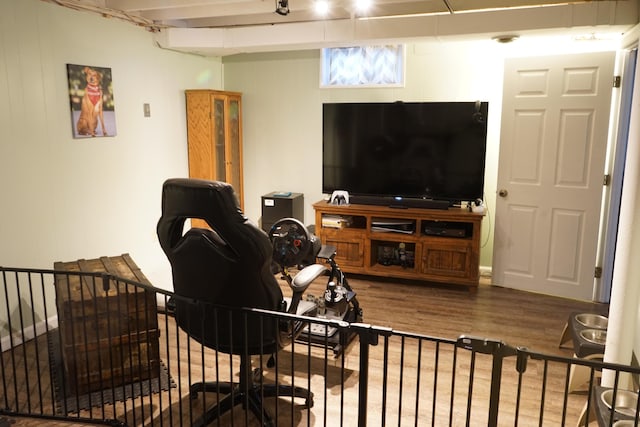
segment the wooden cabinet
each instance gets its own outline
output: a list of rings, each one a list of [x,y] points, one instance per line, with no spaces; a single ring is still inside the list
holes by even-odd
[[[186,97],[189,176],[193,178],[221,181],[229,183],[233,186],[242,208],[244,208],[243,201],[242,142],[242,128],[241,93],[210,90],[186,90]]]
[[[337,248],[336,260],[344,271],[353,273],[455,284],[476,288],[479,281],[479,258],[482,215],[458,208],[439,210],[412,208],[400,209],[383,206],[357,205],[333,205],[321,200],[313,205],[315,212],[315,232],[324,244],[331,244]]]

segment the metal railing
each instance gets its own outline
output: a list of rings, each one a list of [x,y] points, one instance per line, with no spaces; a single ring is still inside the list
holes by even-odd
[[[210,424],[221,426],[257,425],[256,413],[270,414],[278,426],[531,426],[589,425],[611,426],[623,418],[638,426],[638,395],[627,390],[627,376],[639,376],[640,368],[543,354],[484,338],[465,336],[454,339],[433,337],[365,324],[297,316],[260,310],[241,309],[240,316],[259,316],[265,326],[274,320],[304,322],[309,330],[323,330],[311,340],[303,336],[277,353],[252,356],[252,378],[258,385],[287,384],[311,390],[313,401],[282,396],[264,399],[264,407],[252,413],[248,399]],[[18,417],[120,426],[173,426],[192,425],[213,405],[229,392],[196,393],[190,386],[196,382],[238,382],[240,357],[207,348],[177,326],[172,308],[178,296],[166,291],[105,274],[28,269],[0,268],[0,337],[2,345],[0,364],[0,417]],[[604,368],[615,373],[612,387],[601,387],[599,377]],[[76,279],[88,284],[89,293],[73,296],[72,284]],[[230,331],[242,340],[248,334],[242,323],[231,323]],[[344,342],[338,354],[329,343],[333,329]],[[212,313],[221,308],[202,304],[197,309]],[[577,370],[582,371],[583,384],[574,384]],[[607,398],[616,405],[606,406]]]

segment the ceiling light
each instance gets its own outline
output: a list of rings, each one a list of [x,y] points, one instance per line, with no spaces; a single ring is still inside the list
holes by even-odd
[[[316,0],[314,4],[314,9],[317,15],[325,15],[328,13],[329,9],[329,2],[326,0]]]
[[[289,9],[288,0],[276,0],[276,8],[275,12],[283,16],[284,16],[288,15],[290,11]]]
[[[366,13],[370,8],[372,4],[372,0],[355,0],[355,8],[358,13]]]

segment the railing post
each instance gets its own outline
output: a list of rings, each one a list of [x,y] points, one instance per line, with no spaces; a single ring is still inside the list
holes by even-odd
[[[359,382],[358,405],[358,427],[366,427],[367,423],[368,384],[369,350],[371,345],[378,345],[378,334],[369,324],[357,323],[352,323],[349,328],[354,329],[358,336],[360,346],[359,365]]]
[[[457,339],[457,346],[475,352],[492,355],[492,368],[489,411],[487,426],[492,427],[497,426],[500,396],[500,391],[502,371],[502,362],[505,357],[514,356],[518,353],[516,349],[507,345],[501,341],[465,336],[463,335]]]

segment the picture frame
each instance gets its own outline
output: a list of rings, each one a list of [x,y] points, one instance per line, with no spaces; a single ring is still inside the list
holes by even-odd
[[[112,137],[117,135],[115,115],[115,105],[113,93],[113,84],[111,68],[76,64],[67,64],[67,73],[73,138]]]

